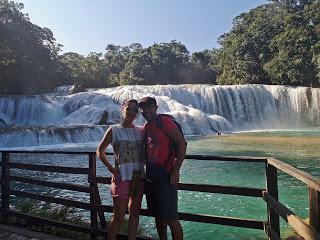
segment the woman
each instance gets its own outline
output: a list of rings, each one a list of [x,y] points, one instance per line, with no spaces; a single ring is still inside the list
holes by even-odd
[[[141,206],[141,202],[143,193],[143,183],[142,179],[145,175],[144,170],[144,154],[142,129],[134,125],[133,122],[138,113],[138,102],[135,100],[127,100],[122,106],[122,110],[123,120],[118,124],[110,126],[103,138],[96,152],[98,156],[112,174],[111,191],[114,206],[113,217],[108,228],[107,239],[111,240],[116,238],[116,236],[124,220],[125,213],[128,207],[129,211],[128,234],[128,239],[135,239],[139,221],[139,214]],[[110,163],[105,153],[105,151],[109,144],[111,144],[113,148],[115,157],[115,166],[113,167]]]

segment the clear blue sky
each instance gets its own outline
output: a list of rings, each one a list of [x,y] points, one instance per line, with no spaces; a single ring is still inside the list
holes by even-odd
[[[167,42],[174,39],[181,42],[186,45],[191,52],[218,47],[217,39],[221,35],[231,29],[233,18],[242,13],[267,2],[266,0],[125,0],[15,0],[24,3],[25,7],[24,12],[28,13],[32,22],[42,27],[47,27],[52,30],[57,41],[64,46],[63,52],[72,51],[87,55],[90,51],[103,52],[107,44],[112,43],[119,45],[128,45],[134,42],[139,42],[145,47],[149,46],[156,42]]]

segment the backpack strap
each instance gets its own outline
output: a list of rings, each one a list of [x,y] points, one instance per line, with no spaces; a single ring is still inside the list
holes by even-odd
[[[147,166],[149,164],[147,152],[147,128],[145,128],[144,135],[144,142],[145,148],[144,146],[145,154],[145,162]]]

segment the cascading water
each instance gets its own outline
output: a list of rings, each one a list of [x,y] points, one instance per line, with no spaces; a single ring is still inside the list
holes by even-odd
[[[199,135],[216,134],[217,130],[221,132],[259,129],[294,128],[320,126],[320,90],[303,87],[296,87],[252,85],[215,86],[209,85],[158,85],[154,86],[125,86],[103,89],[91,89],[86,92],[68,95],[63,91],[59,91],[48,96],[0,96],[0,148],[23,146],[30,146],[67,143],[80,143],[97,141],[101,139],[108,124],[120,122],[120,104],[127,99],[133,98],[138,99],[147,95],[153,96],[157,99],[159,107],[158,112],[172,114],[182,126],[185,134],[190,135]],[[140,116],[136,119],[137,124],[143,124],[144,119]]]

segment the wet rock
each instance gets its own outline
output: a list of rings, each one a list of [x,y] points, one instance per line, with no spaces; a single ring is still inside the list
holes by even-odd
[[[108,123],[108,117],[109,115],[107,111],[104,111],[101,116],[100,121],[99,119],[98,125],[107,125]]]
[[[0,119],[0,128],[7,127],[7,126],[6,122],[2,119]]]
[[[83,85],[79,84],[76,84],[72,90],[72,94],[80,92],[84,92],[86,89]]]

